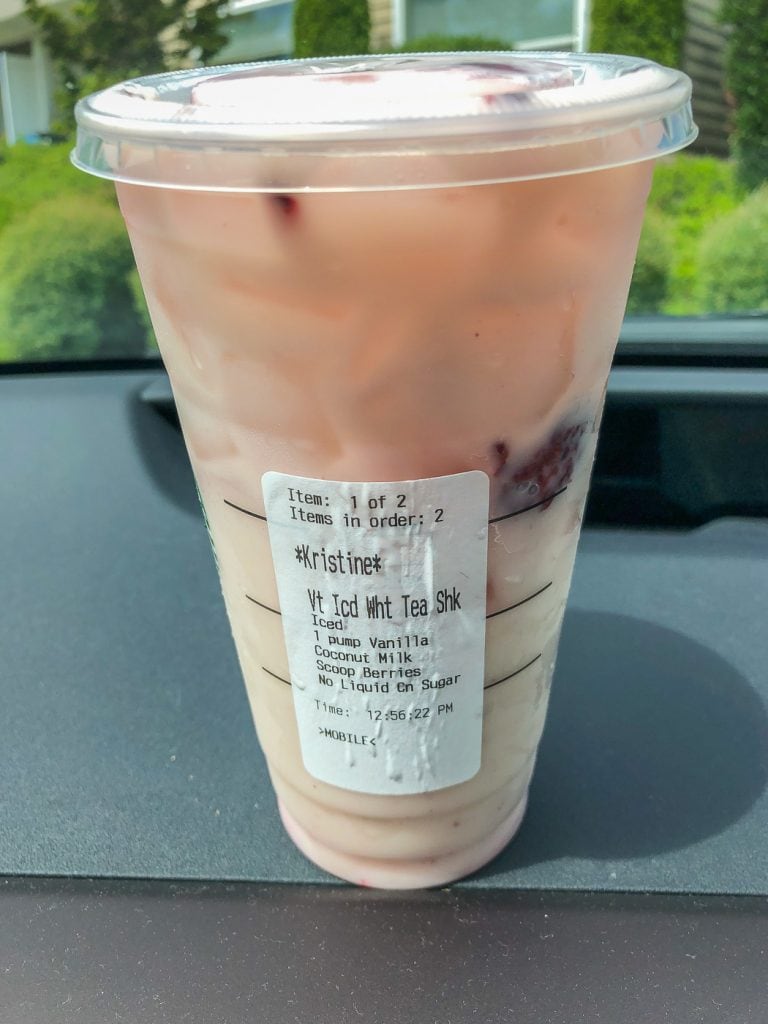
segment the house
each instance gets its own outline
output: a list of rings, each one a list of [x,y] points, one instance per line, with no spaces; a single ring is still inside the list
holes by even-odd
[[[414,38],[433,33],[452,35],[482,34],[506,40],[517,49],[583,50],[587,45],[589,25],[589,0],[369,0],[371,15],[371,50],[385,51]],[[25,17],[23,0],[0,0],[0,130],[9,142],[48,131],[52,112],[54,77],[51,62],[33,26]],[[727,109],[724,96],[722,57],[725,33],[715,20],[716,0],[688,0],[689,30],[686,39],[686,60],[691,59],[689,73],[698,74],[701,84],[701,110],[697,110],[699,80],[694,93],[694,114],[707,125],[703,137],[710,152],[727,152]],[[292,52],[292,0],[229,0],[222,26],[229,40],[217,57],[219,64],[289,56]],[[54,5],[67,0],[47,0]]]
[[[694,83],[693,98],[693,114],[701,133],[694,148],[723,158],[729,154],[728,137],[731,109],[726,97],[724,60],[727,32],[717,19],[721,0],[686,0],[686,25],[683,46],[683,68],[691,77]]]
[[[47,131],[52,113],[52,99],[55,89],[55,76],[51,61],[35,30],[23,13],[23,0],[0,0],[0,132],[10,144],[30,133]]]

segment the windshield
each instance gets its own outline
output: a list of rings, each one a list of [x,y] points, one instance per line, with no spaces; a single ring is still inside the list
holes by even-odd
[[[717,345],[735,353],[758,346],[768,339],[768,69],[759,47],[741,45],[765,30],[755,0],[697,4],[652,0],[619,17],[620,0],[539,0],[533,4],[523,0],[373,0],[342,4],[336,18],[331,1],[229,0],[147,5],[143,0],[92,0],[88,3],[33,0],[0,0],[0,360],[7,368],[32,363],[156,360],[157,350],[142,287],[111,184],[82,174],[69,163],[74,134],[73,106],[78,98],[123,78],[175,68],[326,54],[459,50],[562,50],[629,53],[682,69],[694,80],[693,109],[701,133],[692,148],[658,162],[643,228],[619,352],[652,351],[660,345]]]

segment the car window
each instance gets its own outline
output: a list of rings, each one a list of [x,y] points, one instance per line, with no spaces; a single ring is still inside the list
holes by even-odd
[[[720,339],[768,340],[768,75],[764,0],[654,0],[631,6],[620,0],[537,0],[359,0],[360,20],[348,0],[334,13],[334,0],[194,0],[148,5],[142,0],[47,0],[0,0],[0,363],[156,358],[155,342],[140,283],[111,185],[80,173],[68,163],[74,135],[73,106],[78,97],[124,77],[178,67],[290,57],[301,50],[295,37],[296,6],[320,27],[313,37],[318,53],[405,50],[496,49],[580,49],[638,54],[684,69],[694,81],[693,106],[701,134],[691,149],[658,162],[627,306],[624,345],[696,340],[698,325],[717,323]]]

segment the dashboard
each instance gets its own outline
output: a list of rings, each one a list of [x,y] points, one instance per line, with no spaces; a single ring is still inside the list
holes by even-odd
[[[272,1024],[568,1022],[740,1024],[764,1020],[768,1003],[768,634],[764,622],[768,599],[768,371],[755,366],[662,365],[655,354],[617,364],[610,381],[606,417],[528,815],[518,838],[488,867],[447,889],[408,894],[353,890],[306,862],[283,833],[248,710],[206,533],[166,378],[159,366],[9,372],[0,376],[2,570],[0,574],[0,915],[0,1020],[23,1024],[123,1021],[139,1024],[267,1021]]]

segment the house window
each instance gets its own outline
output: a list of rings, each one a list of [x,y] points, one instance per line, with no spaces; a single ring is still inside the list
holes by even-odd
[[[578,0],[540,0],[534,4],[528,0],[405,0],[405,34],[408,39],[434,33],[445,35],[484,35],[504,40],[519,48],[566,49],[575,48],[577,32],[574,27],[577,15]]]
[[[292,22],[293,3],[285,0],[232,0],[229,6],[230,15],[224,20],[223,29],[229,38],[229,43],[217,54],[216,63],[226,63],[259,60],[289,56],[293,49]]]

